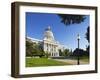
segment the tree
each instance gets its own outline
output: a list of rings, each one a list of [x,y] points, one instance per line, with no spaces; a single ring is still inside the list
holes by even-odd
[[[37,44],[35,42],[33,45],[34,56],[39,56],[40,58],[45,55],[45,54],[41,46],[39,45],[41,44]]]
[[[50,53],[49,52],[45,52],[45,56],[47,59],[50,55]]]
[[[59,55],[62,56],[63,56],[63,50],[62,52],[60,48],[59,51]]]
[[[61,18],[61,22],[65,24],[65,25],[76,24],[74,23],[78,24],[84,21],[85,19],[85,15],[77,15],[65,14],[59,14],[57,15]]]
[[[86,34],[86,38],[88,41],[89,44],[90,42],[90,37],[89,32],[90,34],[90,27],[88,26]],[[89,55],[90,51],[89,53],[90,45],[88,45],[87,49],[86,47],[87,56],[89,56]]]
[[[80,56],[85,56],[86,55],[86,51],[85,51],[82,49],[80,49],[76,48],[73,52],[73,56],[77,56],[75,57]]]
[[[31,57],[35,56],[39,56],[40,57],[45,56],[45,54],[41,46],[39,45],[41,44],[37,44],[27,40],[26,43],[26,56],[31,56]]]
[[[88,26],[86,34],[86,38],[88,41],[89,42],[90,42],[90,38],[89,34],[90,30],[90,27]]]
[[[32,58],[33,54],[32,55],[33,48],[33,44],[31,42],[27,41],[26,41],[26,56],[31,56]]]
[[[65,49],[64,52],[64,56],[68,56],[70,52],[69,49]]]

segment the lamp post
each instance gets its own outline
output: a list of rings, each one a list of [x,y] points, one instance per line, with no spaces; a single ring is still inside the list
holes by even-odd
[[[80,63],[79,52],[79,47],[80,35],[78,33],[77,37],[78,43],[78,50],[77,61],[77,65],[81,64]]]

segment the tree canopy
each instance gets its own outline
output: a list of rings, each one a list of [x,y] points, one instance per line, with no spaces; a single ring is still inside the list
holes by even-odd
[[[34,56],[32,54],[33,48],[33,44],[31,42],[27,41],[26,42],[26,56],[32,56],[30,57]]]
[[[87,55],[86,51],[85,50],[76,48],[73,52],[73,56],[83,56]]]
[[[74,23],[78,24],[84,21],[85,19],[85,15],[78,15],[66,14],[59,14],[57,15],[61,18],[61,22],[65,24],[65,25],[76,24]]]
[[[88,26],[86,34],[86,38],[88,41],[89,43],[90,41],[90,36],[89,35],[90,29],[89,28],[91,27]]]
[[[72,52],[68,49],[63,50],[63,52],[60,48],[59,50],[59,55],[62,56],[67,56],[71,54]]]
[[[89,35],[90,31],[90,27],[88,26],[86,34],[86,38],[88,41],[89,43],[90,41],[90,33]],[[86,49],[88,56],[90,55],[90,45],[88,45]]]
[[[26,56],[32,56],[30,57],[34,56],[38,56],[41,57],[45,55],[45,53],[40,45],[29,41],[26,41]]]

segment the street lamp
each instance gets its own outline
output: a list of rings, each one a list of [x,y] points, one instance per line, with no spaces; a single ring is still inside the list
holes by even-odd
[[[77,61],[77,65],[81,64],[80,63],[79,59],[80,61],[79,54],[79,47],[80,35],[78,33],[77,37],[78,43],[78,50]]]

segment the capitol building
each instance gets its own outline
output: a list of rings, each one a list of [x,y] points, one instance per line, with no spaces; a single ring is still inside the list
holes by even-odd
[[[44,33],[43,37],[44,35],[43,40],[35,39],[36,38],[27,37],[27,40],[40,45],[44,51],[45,52],[51,53],[50,54],[50,56],[53,57],[59,57],[59,50],[64,51],[65,47],[61,44],[60,45],[59,41],[56,41],[53,33],[50,27],[50,26],[46,28],[44,32]]]

